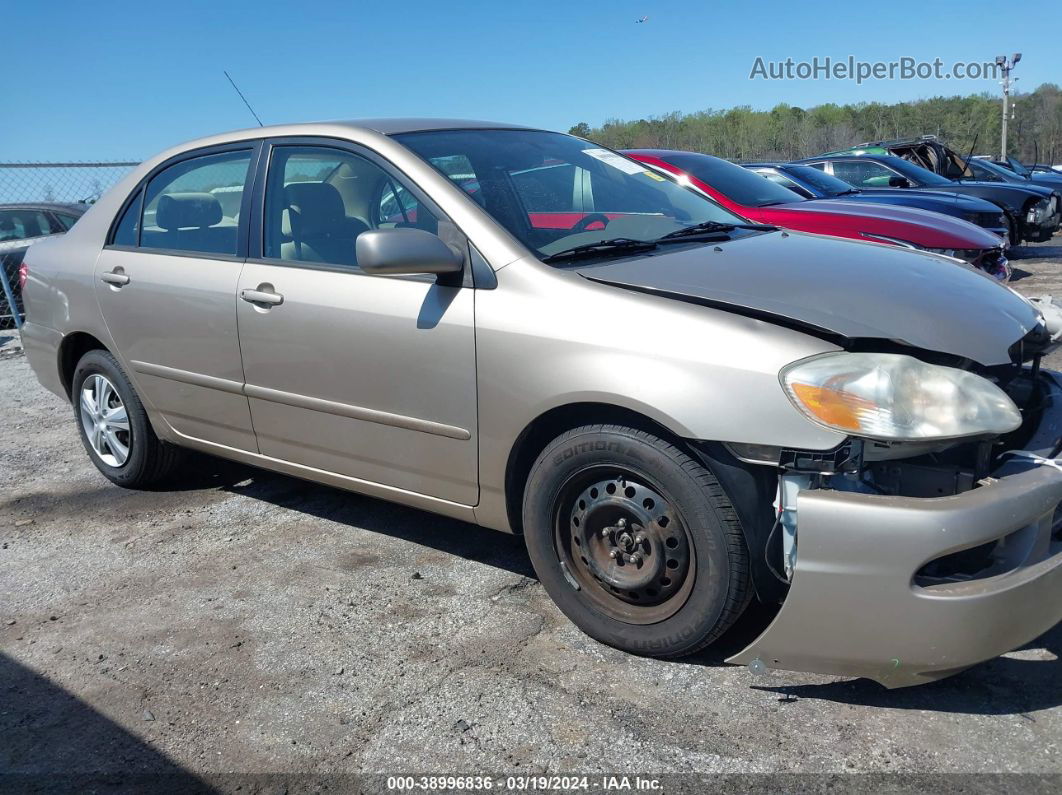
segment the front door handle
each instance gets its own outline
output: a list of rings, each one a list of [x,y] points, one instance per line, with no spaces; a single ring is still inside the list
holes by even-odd
[[[284,299],[282,295],[269,290],[257,289],[245,289],[241,291],[240,296],[243,300],[253,304],[268,305],[273,306],[282,304]],[[260,287],[268,287],[265,285],[260,285]]]
[[[103,272],[100,276],[102,281],[116,287],[121,287],[128,284],[130,281],[130,277],[117,269],[110,272]]]

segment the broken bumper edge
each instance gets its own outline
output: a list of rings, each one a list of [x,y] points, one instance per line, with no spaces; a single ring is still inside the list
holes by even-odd
[[[889,688],[910,686],[940,679],[1012,650],[1040,636],[1062,619],[1062,539],[1057,532],[1056,511],[1062,499],[1062,469],[1008,456],[984,484],[960,495],[932,498],[908,498],[819,490],[802,492],[798,498],[798,556],[790,590],[776,618],[755,641],[727,662],[745,665],[758,661],[768,668],[874,679]],[[915,576],[924,565],[943,556],[1002,539],[996,550],[998,564],[961,582],[930,583]],[[1029,448],[1050,458],[1062,437],[1062,394],[1057,373],[1044,374],[1050,395]]]

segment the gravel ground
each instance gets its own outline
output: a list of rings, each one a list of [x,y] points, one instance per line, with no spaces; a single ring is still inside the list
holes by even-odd
[[[767,617],[759,611],[737,627],[715,653],[681,661],[658,661],[625,655],[586,638],[560,614],[537,583],[520,540],[406,508],[207,458],[196,458],[180,487],[149,493],[114,488],[93,468],[77,440],[70,408],[38,386],[9,332],[0,332],[0,390],[5,404],[0,437],[0,774],[164,773],[187,785],[218,773],[300,773],[323,777],[359,773],[769,773],[1062,773],[1062,626],[1027,647],[940,683],[893,692],[866,681],[780,672],[758,677],[720,660],[751,637]],[[1062,239],[1017,251],[1016,288],[1031,295],[1062,292]]]

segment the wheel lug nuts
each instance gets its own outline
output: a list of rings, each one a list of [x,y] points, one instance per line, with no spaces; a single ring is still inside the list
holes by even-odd
[[[627,524],[627,520],[625,518],[621,518],[618,522],[617,524],[618,528],[622,529],[626,528]]]
[[[610,533],[610,529],[606,527],[602,529],[600,534],[602,538],[606,538],[608,537]]]
[[[634,540],[636,544],[641,544],[645,542],[646,538],[644,534],[640,533],[635,536]]]
[[[618,550],[612,549],[609,553],[609,557],[612,559],[616,559],[618,556]]]
[[[635,553],[628,556],[628,561],[635,565],[639,565],[642,561],[642,557],[639,553]]]

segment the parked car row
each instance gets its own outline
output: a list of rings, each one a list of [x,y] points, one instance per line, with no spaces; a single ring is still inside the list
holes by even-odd
[[[714,644],[754,600],[778,607],[770,626],[729,661],[750,666],[872,678],[892,688],[936,680],[1027,643],[1062,618],[1062,377],[1039,366],[1062,337],[1062,311],[1027,299],[956,258],[990,269],[1002,246],[998,213],[947,191],[944,213],[881,201],[887,194],[808,199],[754,171],[793,176],[825,193],[837,185],[777,163],[743,168],[703,155],[641,150],[633,158],[570,135],[484,121],[399,119],[254,128],[194,141],[146,160],[92,207],[69,233],[33,245],[26,260],[24,351],[40,382],[67,403],[87,454],[106,479],[138,489],[180,476],[181,451],[193,449],[522,535],[537,576],[561,611],[593,638],[632,653],[675,658]]]
[[[860,200],[863,194],[840,182],[849,192],[837,188],[837,183],[809,166],[790,166],[805,171],[793,173],[807,185],[817,183],[817,192],[833,191],[831,198],[805,196],[788,186],[792,178],[783,176],[778,167],[761,164],[743,167],[705,154],[660,150],[627,150],[629,157],[679,176],[744,218],[789,229],[875,242],[937,253],[960,259],[1006,282],[1011,274],[1004,248],[1005,220],[996,207],[955,195],[928,201],[935,211],[907,205],[887,192],[870,201]]]
[[[918,138],[860,144],[844,151],[831,153],[803,161],[834,175],[856,187],[910,187],[957,192],[980,197],[998,206],[1007,216],[1010,242],[1015,245],[1024,240],[1036,242],[1047,240],[1057,231],[1062,221],[1062,174],[1036,172],[1020,175],[1012,169],[1021,165],[1015,159],[1008,169],[988,161],[964,157],[932,135]]]

